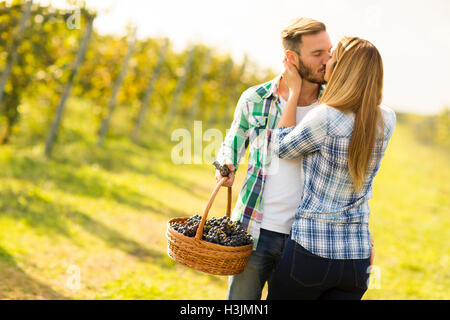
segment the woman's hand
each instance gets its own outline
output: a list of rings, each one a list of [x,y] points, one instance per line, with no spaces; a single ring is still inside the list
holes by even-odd
[[[375,255],[374,246],[374,240],[372,235],[370,235],[370,241],[372,248],[370,258],[370,266],[374,265],[373,264],[374,259]]]
[[[289,89],[289,96],[287,101],[286,106],[283,111],[279,121],[276,128],[287,126],[296,126],[296,113],[298,98],[300,94],[302,82],[302,78],[300,76],[296,67],[285,58],[283,62],[284,68],[285,69],[282,75],[282,77],[286,84]]]
[[[288,61],[286,57],[283,61],[284,71],[282,75],[283,79],[284,79],[286,84],[289,89],[289,98],[298,98],[300,91],[302,83],[302,79],[295,65]]]

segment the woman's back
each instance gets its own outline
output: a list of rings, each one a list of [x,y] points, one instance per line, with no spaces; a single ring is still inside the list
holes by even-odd
[[[342,221],[348,219],[353,222],[362,213],[368,210],[365,206],[357,208],[371,197],[372,184],[389,141],[395,127],[395,113],[388,107],[381,107],[383,116],[384,128],[383,138],[379,136],[375,149],[372,153],[371,161],[367,175],[361,191],[357,193],[348,169],[348,149],[353,130],[354,118],[354,113],[344,113],[332,107],[322,105],[323,111],[319,110],[327,120],[327,131],[319,151],[315,153],[308,154],[303,161],[305,173],[305,190],[299,212],[306,213],[340,214],[338,216],[330,216],[330,219]],[[381,153],[377,150],[382,142]],[[356,217],[351,217],[353,212]]]
[[[360,192],[356,192],[348,167],[348,149],[353,130],[354,120],[354,113],[344,113],[332,107],[323,104],[310,111],[304,119],[295,127],[281,127],[276,131],[273,151],[281,158],[295,158],[303,155],[304,185],[301,203],[295,215],[295,221],[292,229],[293,237],[303,246],[315,254],[325,257],[339,259],[354,259],[365,258],[370,254],[369,233],[368,227],[369,215],[368,199],[372,197],[372,182],[379,168],[382,157],[394,130],[396,121],[395,113],[388,107],[381,107],[384,126],[383,139],[379,138],[374,150],[383,142],[381,151],[372,152],[371,165],[375,162],[375,166],[370,166],[362,188]]]

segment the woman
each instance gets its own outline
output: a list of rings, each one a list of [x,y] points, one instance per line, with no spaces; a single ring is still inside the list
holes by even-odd
[[[289,100],[277,127],[274,131],[274,151],[281,159],[290,159],[303,156],[304,186],[301,204],[296,212],[291,234],[273,278],[273,286],[268,293],[268,299],[361,299],[367,289],[370,270],[370,256],[372,248],[368,226],[369,216],[368,199],[372,197],[372,184],[390,138],[395,128],[395,113],[390,109],[381,105],[383,77],[382,60],[378,51],[370,42],[356,37],[351,38],[345,37],[339,43],[326,66],[325,79],[328,83],[319,105],[308,113],[299,124],[295,127],[295,110],[302,79],[293,65],[285,60],[285,78],[290,89]]]

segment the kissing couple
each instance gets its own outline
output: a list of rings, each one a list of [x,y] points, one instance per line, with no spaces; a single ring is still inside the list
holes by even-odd
[[[239,222],[254,238],[253,251],[243,272],[229,277],[227,299],[259,300],[266,282],[268,286],[268,299],[361,299],[368,288],[369,275],[374,256],[374,244],[369,229],[369,200],[372,196],[372,185],[396,123],[395,112],[382,104],[383,70],[382,59],[376,47],[368,41],[357,37],[343,37],[334,50],[324,23],[308,18],[300,18],[291,22],[281,33],[284,71],[273,80],[250,88],[243,92],[235,109],[234,118],[216,159],[222,165],[227,165],[232,172],[222,186],[231,187],[241,159],[249,147],[249,159],[247,173],[231,217]],[[217,169],[216,180],[223,178]]]

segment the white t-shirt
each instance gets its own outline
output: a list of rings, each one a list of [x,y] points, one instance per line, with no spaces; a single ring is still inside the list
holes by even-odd
[[[294,159],[281,159],[273,154],[264,186],[263,197],[263,218],[261,228],[285,234],[289,234],[294,220],[294,215],[300,203],[303,189],[303,180],[302,157]],[[297,107],[296,114],[296,123],[298,124],[309,111],[317,105],[317,101],[310,106]],[[280,106],[283,111],[286,105],[286,101],[280,97],[281,102]]]

